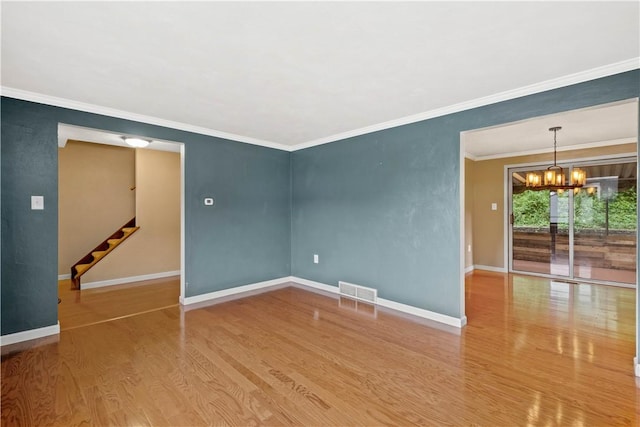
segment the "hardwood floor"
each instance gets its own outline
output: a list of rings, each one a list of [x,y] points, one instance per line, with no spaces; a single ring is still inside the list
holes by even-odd
[[[58,284],[58,294],[61,301],[58,307],[58,314],[61,330],[65,330],[111,320],[178,305],[180,290],[179,277],[169,277],[125,284],[92,289],[78,290],[71,289],[71,280],[61,280]]]
[[[414,321],[390,312],[291,287],[188,311],[174,307],[64,331],[57,340],[31,344],[29,349],[10,351],[2,356],[2,425],[170,425],[175,426],[208,425],[482,425],[486,426],[537,425],[595,426],[638,425],[640,395],[633,371],[635,328],[635,290],[621,288],[551,283],[545,279],[476,272],[466,278],[468,325],[461,330]]]
[[[593,267],[586,265],[576,265],[574,273],[576,278],[572,280],[579,281],[581,280],[592,281],[617,282],[624,285],[631,285],[635,284],[636,278],[636,273],[635,269],[618,269]],[[560,258],[556,262],[546,263],[513,259],[513,270],[523,272],[535,273],[569,277],[570,271],[568,260]]]

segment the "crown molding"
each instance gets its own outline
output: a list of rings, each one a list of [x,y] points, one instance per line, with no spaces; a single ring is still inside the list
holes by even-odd
[[[636,143],[639,139],[632,137],[623,138],[612,140],[592,142],[567,146],[558,147],[556,151],[560,152],[603,147],[619,145],[625,144]],[[477,156],[470,153],[465,153],[465,157],[471,160],[476,161],[492,160],[494,159],[525,156],[531,155],[553,153],[553,148],[544,148],[540,149],[514,152],[508,152],[491,155],[481,156]]]
[[[44,104],[80,111],[103,115],[145,123],[209,136],[271,148],[287,151],[291,151],[291,147],[283,144],[235,134],[225,132],[188,124],[111,108],[42,94],[4,86],[0,86],[0,93],[2,96],[12,98]]]
[[[317,139],[297,144],[288,145],[225,132],[179,122],[172,121],[111,108],[22,90],[4,86],[0,86],[0,92],[2,96],[61,107],[81,111],[109,116],[186,131],[194,133],[286,151],[295,151],[370,133],[430,119],[541,92],[633,70],[640,68],[640,57],[630,59],[584,71],[484,97],[428,111]]]
[[[391,128],[426,120],[513,99],[592,80],[640,68],[640,56],[631,59],[549,80],[515,89],[433,110],[345,132],[299,144],[293,146],[291,151],[295,151],[341,140]]]

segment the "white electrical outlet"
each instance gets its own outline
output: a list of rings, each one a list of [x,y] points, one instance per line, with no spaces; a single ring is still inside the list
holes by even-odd
[[[496,204],[495,202],[491,204],[491,210],[496,211],[497,209],[497,202]]]
[[[319,263],[319,258],[318,254],[314,254],[313,259],[314,263],[317,264]]]
[[[468,249],[467,247],[468,252],[471,252],[471,245],[468,245]]]

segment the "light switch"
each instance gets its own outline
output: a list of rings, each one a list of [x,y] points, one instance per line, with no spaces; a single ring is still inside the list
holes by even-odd
[[[34,210],[43,210],[44,208],[44,197],[42,196],[31,196],[31,209]]]
[[[497,203],[492,203],[491,206],[491,210],[496,211],[497,209]]]

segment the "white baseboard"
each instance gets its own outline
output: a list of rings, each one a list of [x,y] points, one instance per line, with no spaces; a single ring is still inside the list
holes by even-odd
[[[636,377],[640,377],[640,365],[638,362],[638,357],[634,357],[634,369],[635,375]]]
[[[299,277],[291,276],[290,281],[301,285],[317,289],[334,294],[339,294],[339,290],[338,286],[329,285],[305,279]]]
[[[466,323],[466,316],[462,318],[457,318],[408,305],[389,300],[378,298],[377,303],[378,305],[412,315],[434,321],[459,328],[462,328]]]
[[[176,270],[174,271],[170,271],[143,275],[120,278],[101,281],[90,282],[81,284],[81,289],[83,290],[122,284],[135,282],[156,279],[180,275],[180,270]]]
[[[464,269],[465,274],[466,273],[468,273],[473,271],[475,267],[474,265],[471,265],[467,267]]]
[[[291,277],[280,278],[256,283],[244,285],[222,290],[184,298],[180,296],[180,304],[185,305],[189,305],[218,299],[257,290],[265,289],[284,284],[291,281]]]
[[[60,333],[60,326],[59,321],[57,324],[45,327],[28,330],[11,334],[3,335],[0,338],[0,346],[4,346],[30,340],[46,337],[51,335],[55,335]]]
[[[293,276],[289,276],[267,281],[250,284],[190,297],[180,298],[180,303],[185,306],[224,298],[257,290],[264,290],[292,282],[301,286],[311,288],[338,295],[338,287]],[[376,304],[380,306],[459,328],[463,327],[467,321],[466,316],[460,319],[408,305],[381,298],[378,298]],[[60,333],[60,323],[56,325],[0,336],[0,346],[26,341]],[[90,284],[93,288],[98,287],[178,275],[180,271],[168,272],[91,283],[82,285],[84,290]],[[636,363],[636,375],[640,376],[640,369]]]
[[[58,280],[66,280],[71,278],[71,274],[63,274],[58,276]]]
[[[236,295],[259,290],[266,290],[289,282],[311,288],[338,295],[338,287],[293,276],[289,276],[267,281],[250,284],[213,292],[184,298],[180,297],[180,303],[185,306],[227,298]],[[467,321],[466,317],[457,318],[404,304],[382,298],[378,298],[376,303],[377,305],[419,317],[452,326],[459,328],[463,327]]]
[[[377,298],[376,303],[377,305],[419,317],[460,328],[467,324],[466,316],[459,319],[451,316],[445,315],[427,310],[404,304],[382,298]],[[289,280],[295,283],[328,292],[338,294],[339,291],[337,286],[333,286],[293,276]]]
[[[199,303],[227,297],[233,295],[244,293],[261,289],[266,289],[289,282],[330,293],[338,295],[338,287],[321,283],[298,277],[292,276],[251,284],[195,296],[180,299],[180,304],[187,305]],[[467,319],[464,317],[460,319],[423,309],[381,298],[377,298],[377,305],[430,320],[460,328],[466,325]]]
[[[473,268],[475,270],[482,270],[494,272],[503,273],[507,273],[507,269],[503,267],[499,267],[483,265],[474,265]]]

